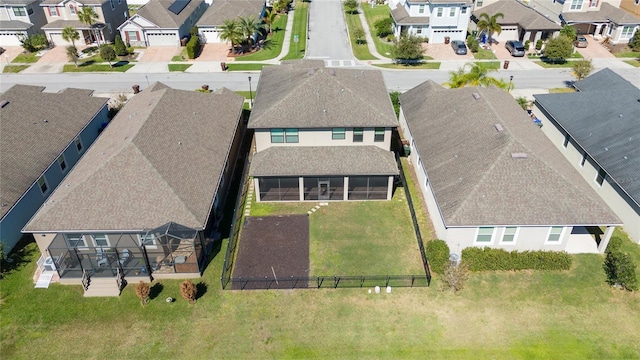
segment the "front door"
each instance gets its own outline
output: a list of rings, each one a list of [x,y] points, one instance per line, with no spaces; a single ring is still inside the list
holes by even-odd
[[[329,200],[330,196],[329,189],[329,181],[319,181],[319,190],[318,199],[321,200]]]

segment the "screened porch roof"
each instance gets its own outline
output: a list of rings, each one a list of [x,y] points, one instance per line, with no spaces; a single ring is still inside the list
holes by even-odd
[[[333,175],[346,176],[351,175],[355,176],[362,175],[398,175],[399,173],[393,153],[382,149],[376,146],[328,146],[324,147],[271,147],[254,155],[249,174],[253,176],[263,177],[268,176],[329,176]]]

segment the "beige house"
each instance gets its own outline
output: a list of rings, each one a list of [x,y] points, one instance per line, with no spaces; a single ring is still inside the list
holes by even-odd
[[[89,44],[98,43],[113,42],[117,33],[117,27],[125,21],[128,17],[128,10],[126,0],[44,0],[40,4],[44,9],[48,24],[42,27],[49,41],[58,46],[72,45],[62,38],[62,30],[66,27],[70,26],[78,30],[80,37],[79,43]],[[78,19],[78,13],[83,7],[92,7],[98,17],[93,26],[89,26]]]
[[[158,82],[133,97],[118,114],[98,139],[24,228],[23,232],[32,233],[45,260],[40,271],[54,276],[64,283],[83,284],[87,295],[118,295],[124,278],[130,282],[142,279],[199,277],[206,265],[215,232],[228,194],[244,132],[243,106],[244,98],[224,88],[211,94],[171,89]]]
[[[404,136],[411,144],[410,160],[415,170],[419,187],[424,197],[437,237],[446,241],[453,252],[460,253],[465,247],[490,247],[511,250],[549,250],[573,253],[603,253],[615,227],[621,224],[620,220],[558,151],[527,114],[507,92],[493,87],[489,88],[466,87],[457,89],[447,89],[429,80],[401,95],[400,125]]]
[[[47,23],[45,15],[37,0],[0,0],[0,46],[21,46],[20,39],[29,35],[41,32],[41,27]]]
[[[323,61],[294,61],[278,66],[263,67],[254,105],[247,127],[254,130],[255,152],[250,169],[250,174],[254,179],[257,201],[310,201],[391,199],[393,189],[394,177],[399,174],[394,155],[390,150],[392,130],[397,124],[394,111],[380,71],[325,68]]]
[[[624,223],[624,229],[634,242],[640,243],[640,102],[640,90],[610,69],[604,69],[574,84],[577,93],[535,95],[534,112],[543,122],[543,131],[592,188],[605,201]]]

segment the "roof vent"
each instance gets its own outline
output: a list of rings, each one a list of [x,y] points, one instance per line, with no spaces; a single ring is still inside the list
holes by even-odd
[[[517,159],[526,159],[528,157],[526,153],[513,153],[511,154],[512,158]]]
[[[498,132],[502,132],[504,130],[502,126],[499,124],[495,124],[494,126],[497,131]]]
[[[476,92],[475,91],[472,95],[475,100],[481,99],[480,98],[480,94]]]
[[[43,119],[43,121],[44,123],[48,123],[48,120],[47,119]]]
[[[335,76],[336,74],[335,69],[329,69],[329,74]]]
[[[1,100],[3,101],[0,101],[0,108],[3,108],[9,104],[9,101],[5,100]]]

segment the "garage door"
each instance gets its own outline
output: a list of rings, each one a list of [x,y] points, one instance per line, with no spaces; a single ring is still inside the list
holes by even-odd
[[[70,45],[70,43],[66,42],[62,37],[62,33],[48,33],[47,35],[47,39],[55,45],[58,46],[63,46]]]
[[[204,38],[206,43],[225,43],[219,37],[219,33],[221,33],[217,30],[203,30],[202,29],[201,34]]]
[[[147,36],[149,46],[179,46],[180,44],[177,33],[148,33]]]
[[[7,31],[5,32],[0,32],[0,46],[21,46],[20,42],[19,37],[21,33]]]
[[[519,40],[518,28],[516,27],[509,27],[503,26],[501,31],[500,34],[494,34],[493,38],[502,43],[503,43],[509,40]]]

